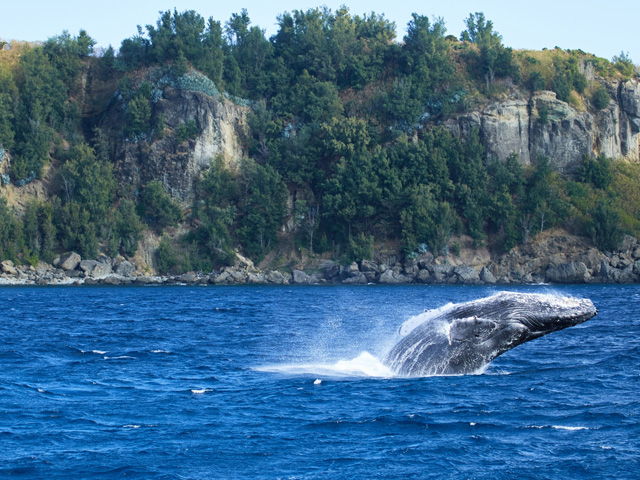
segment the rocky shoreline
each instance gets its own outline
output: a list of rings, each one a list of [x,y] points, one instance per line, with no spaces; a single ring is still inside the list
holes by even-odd
[[[540,283],[640,283],[640,246],[635,238],[626,236],[618,253],[603,253],[588,245],[583,238],[556,234],[534,244],[519,246],[507,254],[493,258],[486,250],[466,248],[459,255],[434,258],[429,252],[400,262],[391,257],[381,262],[365,260],[344,265],[331,260],[318,260],[311,269],[261,270],[255,267],[252,262],[239,256],[235,265],[207,273],[202,272],[160,276],[142,272],[130,261],[120,256],[112,259],[102,254],[98,259],[84,260],[77,253],[71,252],[56,258],[51,265],[41,262],[37,266],[15,265],[10,261],[0,262],[0,285],[228,285],[247,284],[298,285],[344,284],[349,285],[380,284],[517,284]]]

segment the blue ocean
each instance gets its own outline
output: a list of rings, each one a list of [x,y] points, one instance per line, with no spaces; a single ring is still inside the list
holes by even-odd
[[[516,291],[559,294],[592,299],[600,314],[587,322],[521,345],[497,358],[481,375],[399,378],[389,374],[380,360],[398,339],[398,326],[424,310],[492,295],[506,287],[437,286],[197,287],[2,287],[0,295],[0,477],[51,479],[427,479],[548,479],[552,478],[615,479],[640,478],[640,289],[636,286],[593,285],[508,287]]]

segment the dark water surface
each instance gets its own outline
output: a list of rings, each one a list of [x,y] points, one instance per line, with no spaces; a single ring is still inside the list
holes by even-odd
[[[483,375],[421,378],[389,378],[379,361],[395,342],[399,324],[427,308],[484,297],[502,289],[498,287],[339,287],[0,287],[0,478],[155,478],[162,479],[243,478],[293,479],[418,478],[538,479],[557,478],[640,478],[640,289],[636,286],[520,287],[526,292],[554,292],[592,299],[600,314],[586,323],[522,345],[495,360]]]

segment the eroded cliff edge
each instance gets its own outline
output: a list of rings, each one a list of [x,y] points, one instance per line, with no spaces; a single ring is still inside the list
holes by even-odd
[[[478,129],[487,160],[495,158],[502,161],[515,152],[522,163],[529,164],[541,155],[549,158],[553,166],[560,172],[571,173],[580,162],[584,155],[603,155],[609,158],[624,159],[635,162],[640,161],[640,84],[634,79],[622,82],[605,84],[611,99],[606,107],[597,111],[580,110],[556,98],[556,93],[549,91],[538,91],[528,97],[518,90],[511,91],[508,99],[490,102],[477,111],[457,115],[443,121],[443,126],[460,137],[468,137],[473,129]]]

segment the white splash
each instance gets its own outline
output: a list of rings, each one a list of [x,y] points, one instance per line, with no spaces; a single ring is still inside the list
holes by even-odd
[[[400,326],[399,331],[400,336],[406,336],[413,330],[420,325],[426,321],[433,319],[441,315],[456,305],[452,303],[449,303],[445,305],[436,309],[428,310],[423,313],[416,316],[412,317],[407,320]]]
[[[341,360],[335,363],[317,363],[295,364],[271,365],[262,366],[254,368],[255,371],[278,373],[293,375],[305,375],[339,377],[363,377],[386,378],[395,377],[394,373],[376,357],[365,351],[355,358],[348,360]]]

